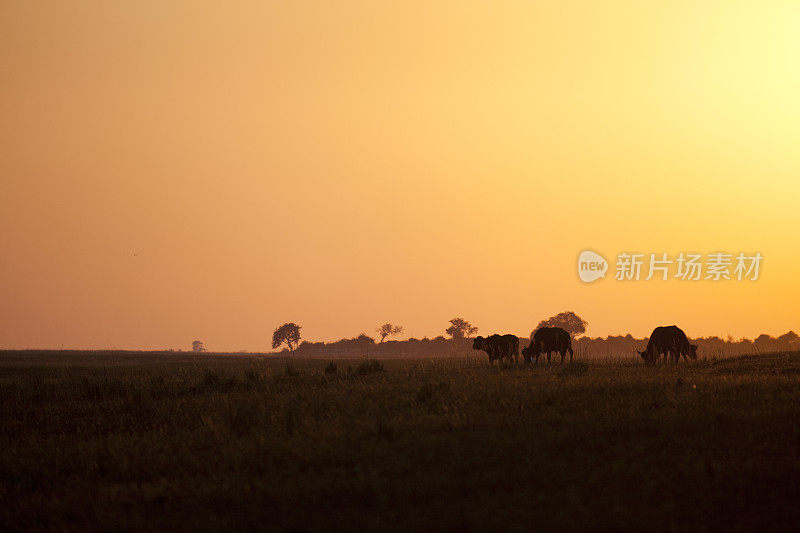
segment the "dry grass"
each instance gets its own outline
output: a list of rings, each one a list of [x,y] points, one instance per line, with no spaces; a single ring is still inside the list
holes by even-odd
[[[0,530],[15,529],[311,529],[621,530],[795,529],[800,520],[800,354],[776,354],[649,368],[637,362],[575,362],[570,366],[490,366],[482,359],[338,361],[334,371],[327,360],[296,360],[180,354],[0,353]]]

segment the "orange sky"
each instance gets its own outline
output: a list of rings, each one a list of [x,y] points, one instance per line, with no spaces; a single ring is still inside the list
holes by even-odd
[[[795,2],[425,2],[131,2],[0,2],[0,347],[186,348],[197,337],[216,350],[266,350],[273,328],[285,321],[298,322],[305,340],[333,340],[367,331],[388,320],[415,337],[442,335],[449,319],[461,315],[487,333],[502,331],[527,335],[539,320],[569,308],[590,322],[589,335],[646,334],[656,325],[678,323],[690,336],[779,334],[800,327],[798,226],[800,201],[800,6]],[[575,259],[587,247],[613,258],[619,252],[761,252],[765,259],[757,282],[621,282],[608,278],[587,286],[577,279]]]

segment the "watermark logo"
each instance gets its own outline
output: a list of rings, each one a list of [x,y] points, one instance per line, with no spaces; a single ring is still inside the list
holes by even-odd
[[[586,283],[590,283],[599,279],[604,278],[609,266],[607,261],[602,255],[590,250],[585,250],[579,255],[578,262],[578,273],[581,280]]]
[[[760,252],[750,253],[741,252],[737,254],[718,252],[705,254],[681,252],[679,254],[622,252],[616,255],[615,273],[613,279],[617,281],[649,281],[654,278],[664,281],[675,279],[683,281],[698,281],[702,280],[719,281],[755,281],[759,279],[760,271],[763,256]],[[578,273],[581,281],[588,283],[604,278],[609,266],[604,257],[596,252],[586,250],[580,253],[578,264]]]

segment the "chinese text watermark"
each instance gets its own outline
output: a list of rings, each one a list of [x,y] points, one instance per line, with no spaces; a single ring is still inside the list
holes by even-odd
[[[760,252],[750,253],[740,252],[736,254],[723,252],[706,253],[708,254],[682,252],[671,255],[667,253],[645,253],[623,252],[617,254],[614,269],[614,279],[618,281],[635,281],[657,279],[664,280],[675,279],[683,281],[699,281],[703,280],[718,281],[730,280],[741,281],[758,281],[763,256]],[[580,254],[578,261],[578,273],[581,280],[588,283],[604,277],[609,268],[607,260],[597,252],[586,250]]]

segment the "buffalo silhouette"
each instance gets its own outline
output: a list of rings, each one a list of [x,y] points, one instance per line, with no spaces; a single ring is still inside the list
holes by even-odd
[[[519,355],[519,339],[517,336],[508,334],[504,335],[493,334],[486,338],[479,336],[474,339],[473,344],[473,349],[485,351],[488,354],[490,363],[493,363],[495,359],[501,359],[505,358],[511,361],[518,361]]]
[[[535,331],[528,347],[523,349],[522,352],[525,362],[528,363],[535,357],[537,364],[542,353],[547,355],[548,365],[551,360],[551,352],[557,352],[561,354],[561,363],[563,363],[567,352],[570,354],[570,364],[574,354],[571,344],[571,337],[564,329],[557,327],[542,327]]]
[[[687,362],[689,358],[696,360],[697,356],[696,350],[698,345],[690,344],[684,332],[673,324],[672,326],[661,326],[654,328],[645,351],[638,352],[646,364],[654,364],[659,358],[662,353],[667,361],[672,356],[676,365],[682,355]]]

